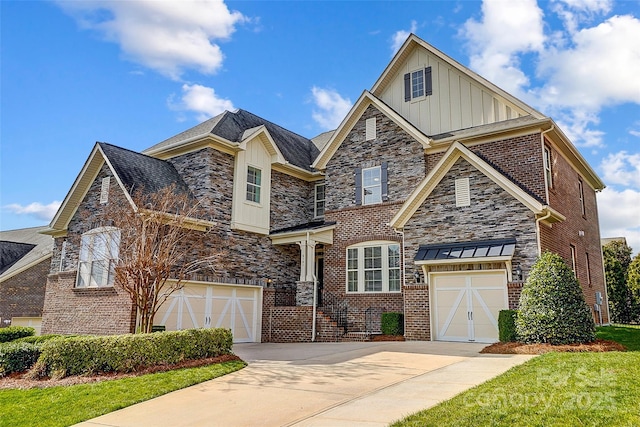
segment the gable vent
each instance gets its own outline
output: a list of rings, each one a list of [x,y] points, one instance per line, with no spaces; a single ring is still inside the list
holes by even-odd
[[[366,120],[366,141],[376,139],[376,118],[374,117]]]
[[[106,177],[102,179],[101,186],[100,200],[100,204],[106,204],[108,201],[109,190],[110,184],[110,177]]]
[[[470,206],[470,195],[469,178],[455,179],[455,187],[456,207],[461,207]]]

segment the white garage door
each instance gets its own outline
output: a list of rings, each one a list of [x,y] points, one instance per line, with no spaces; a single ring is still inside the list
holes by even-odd
[[[435,273],[431,274],[432,294],[431,310],[432,314],[433,335],[435,340],[455,341],[498,342],[498,326],[497,322],[499,311],[508,308],[508,301],[506,272],[502,271]]]
[[[234,342],[260,342],[261,318],[261,288],[250,286],[226,285],[203,285],[187,284],[180,290],[173,293],[155,316],[155,324],[165,325],[167,330],[177,330],[195,328],[227,328],[232,330]]]

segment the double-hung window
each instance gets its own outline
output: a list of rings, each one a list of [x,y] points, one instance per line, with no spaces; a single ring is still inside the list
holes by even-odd
[[[102,287],[113,286],[115,275],[115,265],[118,259],[119,254],[120,236],[120,231],[114,227],[101,227],[92,230],[82,235],[79,258],[79,266],[76,287],[80,288],[89,287]]]
[[[364,169],[363,168],[362,173],[363,204],[365,205],[378,203],[382,203],[381,170],[380,166]]]
[[[261,170],[252,166],[248,166],[247,175],[246,200],[256,203],[260,203],[261,187]]]
[[[426,96],[432,95],[433,91],[432,82],[432,70],[430,66],[425,68],[412,71],[404,75],[404,85],[405,101],[410,101],[422,98]]]
[[[545,175],[548,189],[553,187],[552,176],[553,178],[552,169],[552,161],[551,150],[546,145],[544,148],[544,165]]]
[[[324,217],[325,207],[325,183],[319,183],[315,185],[314,211],[314,218],[320,218]]]
[[[347,248],[347,292],[351,293],[400,292],[401,277],[400,272],[400,247],[397,243],[375,242],[368,242]]]

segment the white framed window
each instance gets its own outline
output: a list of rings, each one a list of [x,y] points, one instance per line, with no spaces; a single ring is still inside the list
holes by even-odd
[[[346,281],[347,293],[353,293],[400,292],[401,288],[400,253],[400,245],[394,242],[366,242],[347,248],[346,267],[347,274]]]
[[[314,209],[314,218],[320,218],[324,217],[325,207],[325,183],[319,183],[315,185]]]
[[[115,265],[118,259],[119,254],[120,236],[120,230],[114,227],[101,227],[92,230],[82,235],[80,248],[78,274],[77,276],[76,287],[80,288],[91,287],[104,287],[113,286],[115,275]]]
[[[251,202],[260,203],[261,187],[261,170],[252,166],[248,166],[247,173],[246,200]]]
[[[405,101],[410,101],[420,99],[433,94],[432,75],[432,71],[431,67],[424,68],[412,71],[404,75],[404,89]]]
[[[575,277],[577,277],[577,269],[576,252],[576,248],[574,245],[570,245],[570,246],[571,268],[573,272]]]
[[[584,217],[586,214],[585,204],[584,195],[584,188],[582,180],[578,180],[578,192],[579,200],[581,208],[581,213]]]
[[[546,145],[544,148],[544,167],[547,184],[548,188],[552,188],[553,187],[552,176],[553,176],[552,171],[552,162],[551,151]]]
[[[382,203],[382,187],[381,167],[379,166],[370,168],[362,169],[362,195],[363,205]]]

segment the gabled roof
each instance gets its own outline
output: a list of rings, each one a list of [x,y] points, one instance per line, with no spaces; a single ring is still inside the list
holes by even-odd
[[[541,118],[545,117],[544,115],[515,97],[466,67],[447,55],[437,49],[414,34],[410,34],[376,82],[370,91],[375,95],[379,97],[384,90],[389,84],[402,65],[416,48],[421,48],[426,50],[431,54],[467,76],[472,80],[476,81],[507,101],[518,107],[537,118]]]
[[[392,120],[411,136],[422,144],[423,148],[428,148],[430,145],[430,138],[423,133],[408,121],[396,112],[390,107],[371,93],[365,90],[353,106],[347,116],[333,133],[316,159],[312,166],[320,170],[325,169],[328,162],[338,149],[348,134],[362,116],[367,108],[372,105]]]
[[[537,215],[541,217],[549,215],[544,222],[549,223],[563,221],[567,218],[547,205],[545,205],[498,171],[484,160],[472,152],[459,142],[454,142],[440,160],[412,193],[389,223],[393,228],[403,228],[409,220],[436,187],[459,158],[463,158],[482,173],[493,181]]]
[[[137,190],[142,190],[146,193],[154,193],[169,186],[174,185],[177,192],[192,196],[189,188],[173,165],[169,162],[155,158],[110,144],[99,142],[98,144],[105,155],[116,176],[130,195]]]
[[[30,228],[2,231],[0,231],[0,282],[4,281],[52,256],[53,246],[53,241],[52,237],[41,234],[47,227],[34,227]]]
[[[312,141],[247,111],[240,109],[234,112],[226,111],[219,115],[177,135],[151,147],[143,151],[143,153],[156,156],[162,153],[181,147],[199,140],[214,137],[232,147],[237,147],[247,136],[246,131],[263,126],[269,134],[286,161],[293,165],[308,171],[312,171],[311,164],[320,151]]]
[[[104,164],[108,166],[113,174],[116,181],[131,204],[132,208],[137,209],[133,202],[131,196],[136,190],[140,189],[148,194],[158,191],[171,185],[175,186],[176,191],[193,197],[188,187],[171,163],[106,143],[97,142],[78,176],[47,229],[41,231],[47,234],[56,235],[65,231],[70,221]]]

